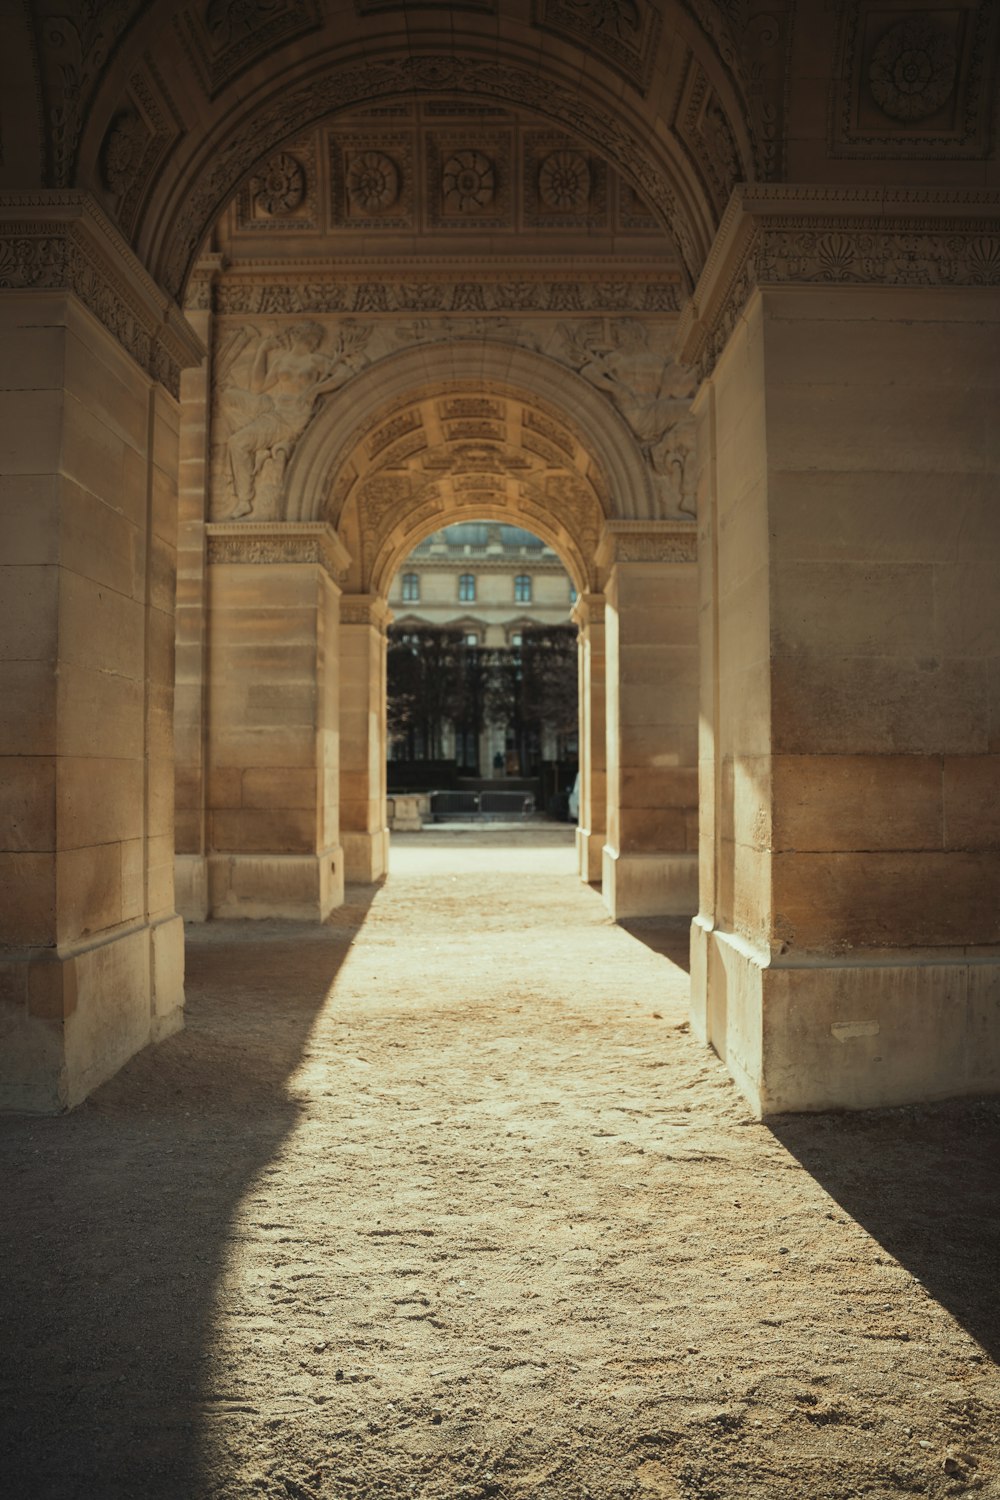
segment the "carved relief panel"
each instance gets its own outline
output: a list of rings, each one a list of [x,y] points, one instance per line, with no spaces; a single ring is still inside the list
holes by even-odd
[[[380,229],[411,231],[417,227],[415,204],[414,135],[409,132],[388,132],[376,128],[364,131],[331,131],[329,138],[332,223],[339,227],[362,230]]]
[[[514,206],[512,186],[513,136],[508,132],[455,132],[433,131],[428,133],[425,150],[426,216],[428,227],[494,231],[514,228]]]
[[[268,52],[317,28],[323,22],[319,0],[207,0],[207,4],[189,5],[180,12],[175,22],[178,34],[206,92],[212,98],[233,79]]]
[[[655,66],[661,23],[659,9],[647,0],[535,0],[532,13],[535,24],[556,34],[565,36],[606,62],[637,89],[646,93]]]

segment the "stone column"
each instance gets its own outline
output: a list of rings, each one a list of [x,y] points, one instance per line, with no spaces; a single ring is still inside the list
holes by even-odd
[[[379,595],[345,595],[341,602],[341,831],[348,882],[373,884],[387,873],[389,835],[386,812],[386,687],[387,629],[391,619],[387,604]]]
[[[603,849],[606,837],[607,749],[605,699],[605,599],[601,593],[585,593],[579,597],[571,614],[579,633],[579,765],[580,769],[578,826],[575,834],[580,878],[586,883],[599,883],[602,877]]]
[[[706,838],[700,913],[692,929],[693,1016],[758,1112],[885,1105],[992,1090],[1000,1086],[1000,529],[1000,440],[1000,289],[987,285],[1000,261],[1000,196],[984,192],[852,190],[746,189],[732,203],[687,322],[685,352],[708,376],[697,401],[702,582],[702,816]]]
[[[143,1046],[180,1027],[183,1007],[183,930],[174,910],[172,718],[179,366],[200,358],[199,343],[86,194],[7,195],[0,204],[0,247],[6,290],[0,292],[0,394],[4,430],[0,450],[0,1013],[0,1108],[51,1112],[75,1105]]]
[[[207,350],[206,358],[196,367],[184,371],[181,378],[177,564],[176,663],[174,711],[175,770],[175,880],[178,912],[187,920],[204,921],[208,912],[206,788],[208,576],[207,571],[205,524],[208,513],[211,390],[212,288],[223,257],[209,256],[200,261],[188,292],[185,315]]]
[[[609,522],[597,556],[606,573],[607,838],[603,852],[603,897],[614,918],[647,915],[689,915],[697,909],[697,580],[694,524],[682,522]]]
[[[339,579],[348,557],[332,529],[324,523],[225,522],[207,524],[209,577],[208,828],[208,905],[210,916],[277,917],[321,921],[343,900],[344,863],[339,834]]]

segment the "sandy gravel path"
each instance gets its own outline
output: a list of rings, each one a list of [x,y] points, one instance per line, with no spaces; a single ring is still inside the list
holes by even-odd
[[[683,935],[652,923],[613,927],[594,893],[575,880],[568,829],[522,835],[425,834],[395,841],[392,876],[382,890],[357,892],[326,928],[224,923],[190,931],[188,1030],[141,1056],[70,1118],[1,1122],[0,1494],[7,1500],[234,1500],[252,1496],[314,1500],[666,1497],[670,1500],[790,1500],[969,1494],[1000,1500],[1000,1107],[994,1103],[754,1124],[720,1065],[687,1033]]]

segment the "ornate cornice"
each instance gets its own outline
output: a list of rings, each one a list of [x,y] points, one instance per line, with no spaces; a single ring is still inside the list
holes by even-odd
[[[697,561],[697,528],[695,522],[666,521],[662,522],[637,520],[633,521],[608,521],[604,525],[596,556],[598,566],[603,570],[610,570],[616,563],[637,562],[650,562],[693,563]]]
[[[246,522],[233,521],[206,524],[207,554],[209,564],[235,563],[244,564],[308,564],[321,566],[338,585],[346,578],[351,562],[350,554],[332,527],[324,522]]]
[[[342,595],[340,603],[340,619],[342,625],[354,625],[371,627],[383,632],[387,630],[393,616],[386,600],[380,595],[372,593]]]
[[[180,370],[201,360],[205,350],[173,301],[156,284],[119,233],[88,194],[75,191],[23,191],[0,194],[0,289],[70,293],[76,297],[97,319],[147,375],[162,383],[174,396],[178,395]]]
[[[683,311],[678,332],[678,357],[696,367],[702,379],[709,375],[755,288],[802,285],[942,288],[1000,286],[1000,192],[989,189],[962,189],[859,187],[793,187],[764,184],[738,187],[730,200],[695,293]]]

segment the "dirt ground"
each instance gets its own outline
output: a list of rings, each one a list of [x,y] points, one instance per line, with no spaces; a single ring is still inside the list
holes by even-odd
[[[574,873],[570,829],[427,834],[397,837],[386,886],[356,892],[321,930],[278,923],[222,923],[189,930],[187,1030],[137,1059],[70,1117],[0,1122],[0,1493],[4,1500],[368,1500],[372,1497],[715,1500],[972,1495],[1000,1498],[1000,1101],[755,1124],[717,1059],[688,1034],[684,931],[648,921],[617,929]]]

